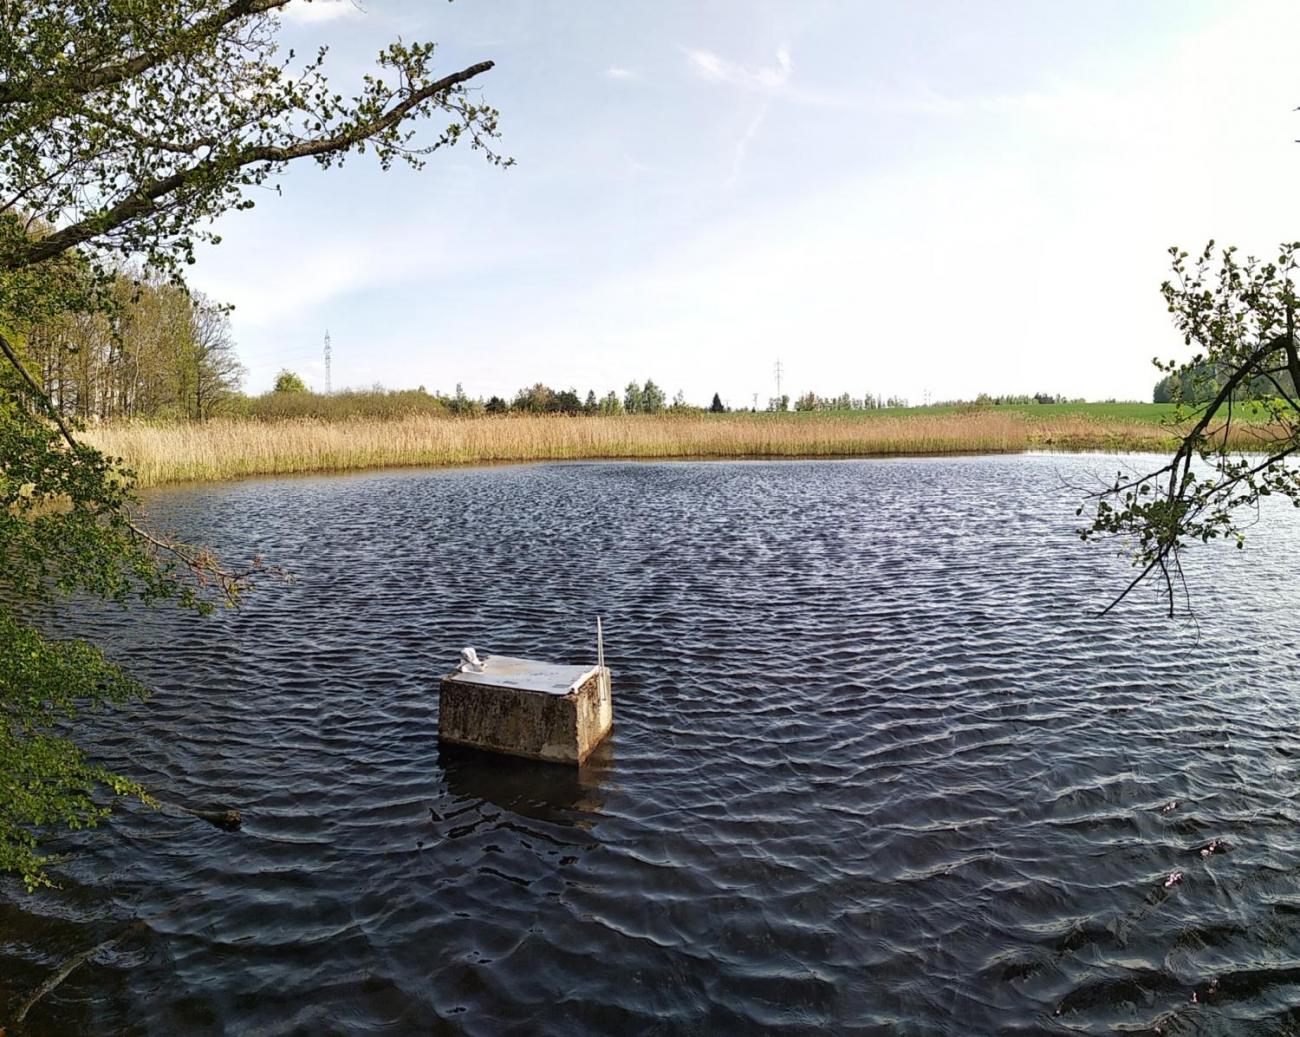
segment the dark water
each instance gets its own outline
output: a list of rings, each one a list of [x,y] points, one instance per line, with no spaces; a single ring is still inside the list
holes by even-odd
[[[144,918],[145,930],[78,970],[30,1014],[30,1033],[934,1033],[1051,1032],[1276,1033],[1300,1028],[1300,735],[1296,728],[1300,626],[1292,590],[1298,524],[1290,513],[1267,516],[1249,552],[1204,551],[1192,575],[1198,623],[1165,621],[1148,595],[1108,620],[1092,616],[1128,572],[1110,554],[1074,539],[1075,483],[1110,464],[1099,458],[1022,458],[753,464],[566,465],[251,482],[158,494],[155,520],[230,549],[254,547],[297,573],[295,585],[265,587],[241,613],[198,622],[166,611],[81,617],[158,692],[150,707],[100,720],[104,758],[179,798],[241,806],[245,830],[230,835],[197,821],[133,809],[99,832],[66,840],[61,893],[26,899],[9,883],[0,897],[0,1019],[65,958]],[[460,649],[589,660],[595,614],[603,614],[615,680],[616,734],[582,774],[438,751],[436,682]]]

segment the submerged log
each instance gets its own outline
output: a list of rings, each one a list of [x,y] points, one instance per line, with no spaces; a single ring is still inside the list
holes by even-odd
[[[136,921],[116,936],[77,954],[63,962],[56,971],[35,990],[19,1008],[13,1019],[15,1024],[22,1024],[30,1010],[44,997],[56,988],[77,968],[96,955],[114,947],[146,926],[143,921]]]
[[[160,806],[178,811],[205,821],[220,829],[231,832],[239,830],[242,826],[242,814],[238,809],[218,807],[200,808],[172,802],[159,801]]]

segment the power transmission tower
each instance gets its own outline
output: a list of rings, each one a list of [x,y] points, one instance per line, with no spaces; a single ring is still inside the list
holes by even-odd
[[[776,397],[778,401],[781,399],[782,393],[781,387],[784,368],[779,357],[774,368],[776,383]]]
[[[325,379],[325,391],[326,395],[330,395],[332,391],[331,378],[331,368],[332,352],[330,335],[327,329],[324,338],[324,357]]]

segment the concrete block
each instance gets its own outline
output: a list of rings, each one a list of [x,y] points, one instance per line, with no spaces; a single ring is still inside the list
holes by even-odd
[[[440,687],[439,737],[442,741],[511,755],[579,766],[612,728],[612,700],[608,668],[567,666],[501,656],[486,656],[479,669],[454,671],[442,679]]]

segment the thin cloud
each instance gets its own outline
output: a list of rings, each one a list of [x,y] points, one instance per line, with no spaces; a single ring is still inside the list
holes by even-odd
[[[733,160],[731,172],[724,186],[729,191],[734,188],[740,177],[750,144],[757,135],[768,114],[769,104],[765,101],[756,115],[737,142],[733,152]]]
[[[1076,89],[1032,90],[1020,94],[954,95],[942,93],[922,84],[908,92],[855,93],[807,86],[792,81],[788,52],[782,50],[777,56],[784,60],[773,67],[748,68],[728,62],[709,51],[687,51],[691,66],[700,79],[732,86],[747,92],[813,107],[836,110],[872,111],[937,116],[963,117],[972,114],[1051,114],[1064,94],[1073,94],[1078,101],[1085,92]]]
[[[1022,102],[1018,97],[959,98],[942,95],[923,86],[911,94],[860,93],[810,86],[794,81],[792,58],[788,47],[782,46],[775,52],[775,64],[750,66],[731,61],[710,50],[681,47],[691,70],[699,79],[732,87],[741,91],[809,106],[834,110],[897,111],[937,115],[962,115],[973,109],[995,110],[1012,107]]]
[[[630,69],[616,66],[611,66],[605,70],[604,74],[605,78],[612,80],[621,80],[623,81],[636,80],[640,78],[639,74]]]
[[[774,66],[746,66],[725,59],[714,52],[702,49],[686,49],[685,53],[691,68],[698,77],[707,81],[725,84],[762,97],[760,106],[733,147],[731,170],[724,184],[725,190],[733,190],[741,175],[750,145],[754,141],[767,117],[772,97],[786,95],[789,91],[792,69],[792,63],[789,49],[783,45],[776,52]]]
[[[780,92],[789,85],[792,67],[789,49],[783,46],[776,51],[776,64],[772,66],[745,66],[725,59],[714,52],[703,49],[687,49],[686,54],[691,68],[701,79],[728,84],[750,90],[772,93]]]
[[[775,53],[775,65],[746,66],[726,59],[711,50],[681,48],[693,73],[700,79],[770,98],[778,98],[816,107],[835,109],[857,109],[869,106],[862,97],[835,91],[809,87],[795,82],[793,76],[793,64],[789,48],[781,45]]]

